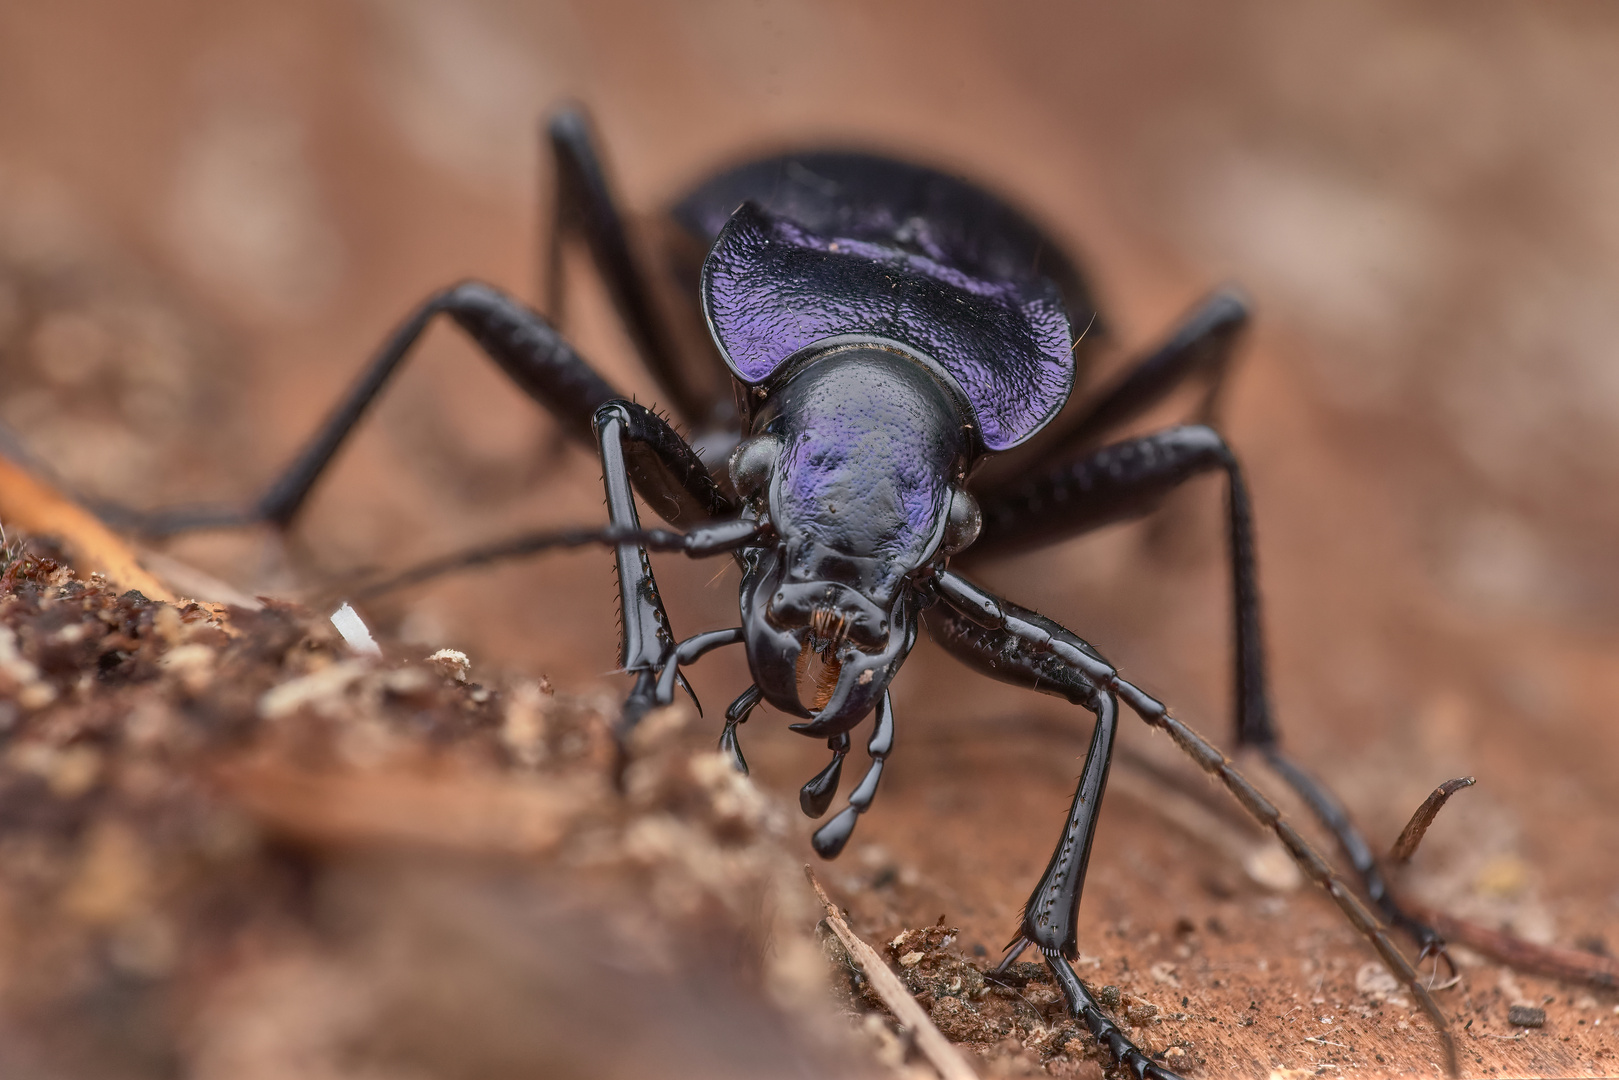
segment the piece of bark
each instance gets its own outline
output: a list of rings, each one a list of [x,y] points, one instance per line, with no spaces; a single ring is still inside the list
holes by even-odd
[[[1391,848],[1388,859],[1391,864],[1400,865],[1410,861],[1430,825],[1453,793],[1476,783],[1475,778],[1470,776],[1449,780],[1436,788],[1416,811]]]
[[[175,595],[140,565],[134,552],[92,514],[9,459],[0,454],[0,521],[35,535],[55,537],[65,545],[76,569],[86,576],[98,572],[122,589],[135,589],[154,601],[175,602]]]

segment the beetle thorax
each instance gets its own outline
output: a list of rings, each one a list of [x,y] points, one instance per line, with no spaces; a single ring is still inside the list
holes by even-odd
[[[746,563],[741,602],[750,666],[765,698],[786,711],[815,719],[800,729],[816,735],[836,734],[858,722],[877,702],[914,641],[918,606],[910,580],[939,554],[970,445],[963,410],[947,386],[923,362],[887,348],[860,345],[811,358],[773,395],[755,427],[757,436],[739,448],[731,463],[738,490],[768,512],[777,541],[756,553]]]
[[[886,349],[862,348],[838,351],[809,364],[778,392],[770,425],[783,441],[769,496],[769,513],[784,547],[786,578],[799,583],[834,582],[858,591],[878,607],[888,608],[907,575],[925,563],[938,546],[954,480],[963,468],[966,444],[960,407],[936,376],[919,362]]]

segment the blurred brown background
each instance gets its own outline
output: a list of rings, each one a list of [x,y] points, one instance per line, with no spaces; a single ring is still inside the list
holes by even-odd
[[[527,4],[474,0],[7,5],[0,12],[0,420],[80,490],[149,506],[254,493],[309,431],[395,320],[435,287],[473,275],[534,298],[546,175],[536,131],[551,104],[573,98],[591,109],[626,207],[648,218],[716,166],[783,144],[854,143],[947,165],[1012,196],[1074,246],[1103,301],[1115,344],[1107,372],[1220,281],[1239,281],[1253,297],[1257,326],[1227,395],[1223,425],[1252,473],[1278,712],[1293,749],[1334,783],[1381,843],[1436,781],[1470,772],[1481,779],[1436,826],[1418,881],[1437,900],[1547,941],[1597,940],[1619,921],[1619,558],[1619,13],[1594,5],[995,4],[750,2]],[[450,331],[437,331],[320,492],[290,552],[259,536],[187,538],[172,551],[251,591],[282,590],[364,565],[393,565],[526,526],[600,519],[599,470]],[[952,917],[994,949],[1045,857],[1084,746],[1061,703],[984,684],[923,644],[896,684],[901,749],[863,838],[918,866]],[[1074,626],[1207,734],[1227,739],[1227,621],[1218,492],[1211,482],[1177,499],[1158,524],[1126,527],[997,567],[988,583]],[[604,684],[616,650],[609,558],[593,551],[446,581],[370,614],[407,641],[465,648],[478,665],[546,673],[566,689]],[[1103,826],[1086,919],[1204,909],[1206,897],[1154,884],[1186,857],[1123,801]],[[575,264],[573,337],[610,378],[653,399],[581,264]],[[662,572],[677,630],[690,633],[734,618],[735,572],[674,565]],[[767,784],[787,793],[821,757],[762,711],[745,734]],[[712,713],[745,683],[741,656],[715,655],[694,677]]]

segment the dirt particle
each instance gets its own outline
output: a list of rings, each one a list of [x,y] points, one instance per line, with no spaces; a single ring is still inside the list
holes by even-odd
[[[1127,995],[1125,999],[1126,1003],[1124,1011],[1125,1016],[1132,1025],[1141,1026],[1156,1022],[1160,1015],[1160,1010],[1157,1005],[1132,995]]]
[[[944,996],[935,999],[930,1010],[931,1018],[942,1033],[956,1042],[980,1040],[986,1037],[982,1020],[976,1012],[959,997]]]
[[[445,678],[462,683],[466,682],[470,670],[471,662],[466,653],[456,650],[445,648],[435,652],[428,657],[428,662],[434,665]]]
[[[1175,973],[1176,964],[1165,961],[1160,961],[1151,965],[1148,972],[1155,982],[1176,987],[1181,985],[1180,980]]]
[[[1508,1022],[1514,1026],[1528,1028],[1540,1028],[1544,1026],[1546,1019],[1546,1013],[1542,1008],[1514,1005],[1508,1009]]]
[[[517,684],[508,696],[501,731],[501,740],[517,763],[528,768],[534,768],[544,759],[546,752],[545,736],[547,727],[544,705],[546,699],[540,687],[536,683],[524,681]]]
[[[279,685],[264,693],[258,701],[259,718],[272,721],[286,718],[307,707],[321,715],[336,714],[346,690],[369,670],[369,663],[352,660],[332,664]]]
[[[1361,965],[1355,976],[1355,986],[1357,991],[1380,1001],[1400,990],[1400,984],[1393,974],[1380,962],[1372,961]]]

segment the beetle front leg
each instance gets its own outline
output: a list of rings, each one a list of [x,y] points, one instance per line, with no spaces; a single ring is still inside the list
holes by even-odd
[[[1082,1022],[1135,1077],[1174,1080],[1176,1075],[1152,1062],[1102,1010],[1068,963],[1077,958],[1078,913],[1116,735],[1118,710],[1116,696],[1083,668],[1066,661],[1057,651],[1008,626],[1001,602],[948,573],[940,576],[942,602],[924,615],[931,633],[950,653],[997,679],[1033,687],[1064,697],[1094,713],[1096,721],[1081,777],[1059,841],[1040,880],[1025,905],[1018,934],[995,972],[1000,975],[1030,945],[1036,946],[1060,985],[1071,1015]],[[1105,662],[1077,637],[1049,624],[1069,647],[1084,651],[1105,667]],[[976,615],[962,613],[964,597],[978,600]],[[1048,646],[1053,636],[1042,627]]]
[[[1138,517],[1152,510],[1173,489],[1201,475],[1224,472],[1227,483],[1227,525],[1235,651],[1234,686],[1237,746],[1257,749],[1335,836],[1370,899],[1386,920],[1413,936],[1425,957],[1435,953],[1449,960],[1438,932],[1401,909],[1369,845],[1333,792],[1283,752],[1268,693],[1260,604],[1254,519],[1245,479],[1236,457],[1219,433],[1203,425],[1187,425],[1124,440],[1024,479],[1020,484],[983,493],[983,533],[964,558],[989,556],[1083,534],[1110,522]]]
[[[676,643],[655,579],[645,545],[625,542],[614,547],[620,597],[621,667],[636,678],[620,719],[620,734],[629,732],[657,702],[658,675],[665,658],[675,653]],[[610,523],[614,528],[634,530],[641,528],[630,478],[626,444],[648,445],[649,439],[636,439],[638,427],[648,419],[631,402],[611,401],[597,410],[594,421],[600,450]]]
[[[993,678],[1064,697],[1084,706],[1086,694],[1102,690],[1114,695],[1151,726],[1164,730],[1198,765],[1221,782],[1241,805],[1280,840],[1300,869],[1329,895],[1431,1018],[1445,1050],[1449,1075],[1458,1075],[1456,1047],[1443,1014],[1379,922],[1324,859],[1218,749],[1171,715],[1165,706],[1123,678],[1094,648],[1055,621],[1002,600],[947,569],[934,575],[931,586],[940,603],[926,610],[930,632],[947,650]],[[1020,940],[1040,946],[1050,964],[1053,954],[1037,923],[1026,915]],[[1030,904],[1043,897],[1038,889]]]

